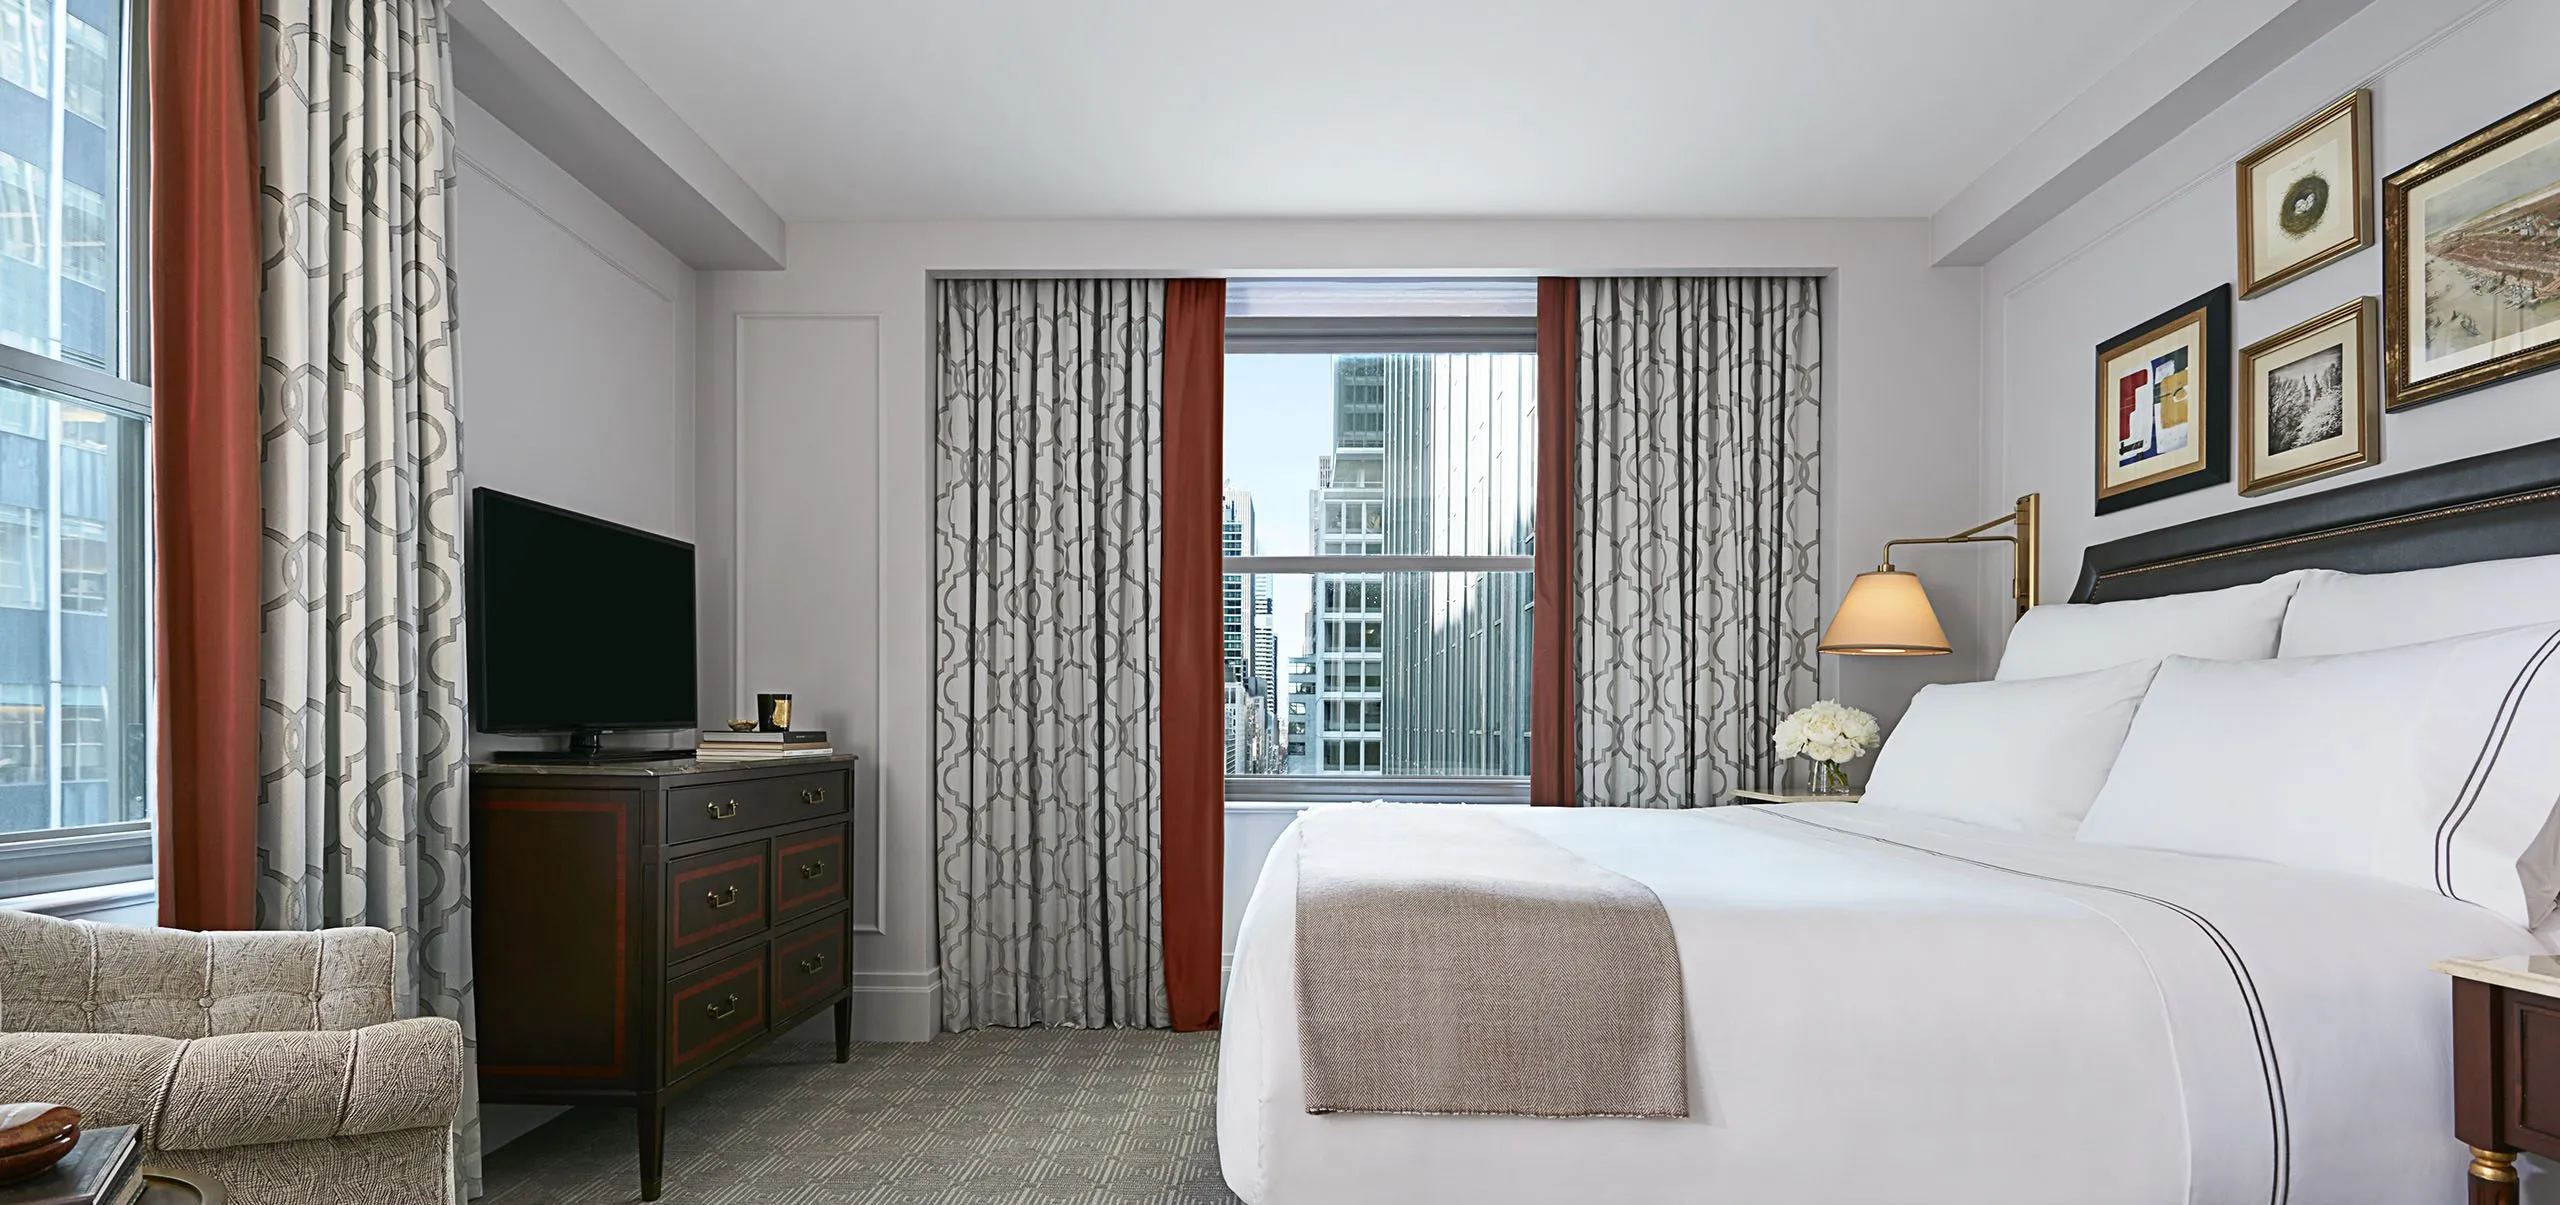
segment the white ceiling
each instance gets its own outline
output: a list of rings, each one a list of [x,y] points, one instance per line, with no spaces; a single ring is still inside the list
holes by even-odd
[[[2189,4],[2186,0],[1215,0],[569,0],[580,17],[787,218],[1466,216],[1927,216]]]

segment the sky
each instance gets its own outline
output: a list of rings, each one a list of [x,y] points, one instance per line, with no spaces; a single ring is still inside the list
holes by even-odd
[[[1333,355],[1230,354],[1226,357],[1225,476],[1228,483],[1253,495],[1260,555],[1309,555],[1308,506],[1317,482],[1317,461],[1332,450],[1331,416]],[[1284,682],[1290,657],[1307,653],[1305,625],[1311,580],[1307,574],[1273,577],[1275,608],[1270,620],[1276,633]]]

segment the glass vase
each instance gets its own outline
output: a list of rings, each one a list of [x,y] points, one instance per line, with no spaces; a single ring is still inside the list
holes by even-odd
[[[1845,795],[1853,792],[1842,764],[1812,759],[1808,759],[1808,794],[1820,796]]]

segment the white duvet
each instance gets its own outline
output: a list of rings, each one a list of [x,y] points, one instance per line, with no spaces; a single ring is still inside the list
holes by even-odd
[[[1692,1117],[1673,1121],[1305,1114],[1301,1092],[1293,974],[1296,831],[1277,843],[1243,919],[1225,1008],[1217,1111],[1221,1158],[1230,1186],[1253,1205],[1816,1202],[2453,1204],[2464,1199],[2465,1150],[2451,1135],[2448,984],[2427,965],[2445,956],[2542,952],[2542,941],[2482,909],[2405,887],[2260,863],[2076,844],[1882,809],[1798,805],[1694,811],[1506,809],[1506,818],[1654,889],[1670,914],[1682,964],[1690,1036]]]

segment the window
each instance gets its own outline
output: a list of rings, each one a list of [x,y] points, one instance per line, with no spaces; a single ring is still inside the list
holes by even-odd
[[[113,127],[118,104],[117,95],[119,75],[115,53],[109,35],[73,15],[65,21],[65,110],[105,130]]]
[[[0,394],[38,418],[0,428],[0,665],[11,678],[0,691],[0,814],[0,898],[22,893],[12,881],[10,834],[56,835],[138,824],[149,817],[146,716],[150,665],[143,473],[145,421],[140,415],[61,395],[12,388]],[[137,865],[126,868],[147,874],[148,832],[143,832]],[[45,431],[41,440],[21,432],[29,425]]]
[[[50,204],[50,185],[42,168],[0,149],[0,255],[41,270],[48,262],[47,216]]]
[[[0,504],[0,608],[36,609],[44,606],[44,532],[41,512],[29,507]]]
[[[140,160],[128,113],[134,49],[127,4],[86,0],[0,0],[0,143],[0,901],[149,880],[151,854],[152,579],[149,543],[149,393],[133,360],[136,292],[127,281],[134,220],[131,165]]]
[[[0,79],[40,98],[49,95],[52,64],[51,21],[54,0],[0,0]]]
[[[1313,315],[1271,307],[1271,298],[1298,282],[1231,282],[1225,430],[1228,514],[1246,507],[1264,516],[1249,554],[1229,553],[1228,582],[1253,579],[1271,606],[1242,623],[1261,626],[1291,669],[1290,703],[1260,764],[1230,755],[1232,799],[1395,796],[1396,782],[1437,784],[1416,797],[1525,797],[1531,654],[1529,613],[1535,496],[1535,283],[1503,280],[1468,290],[1479,314],[1427,323],[1381,310]],[[1321,332],[1282,320],[1308,317],[1328,317]],[[1319,282],[1351,295],[1368,283]]]
[[[64,185],[64,274],[70,280],[103,293],[113,291],[116,268],[112,218],[106,200],[97,193],[67,180]]]

